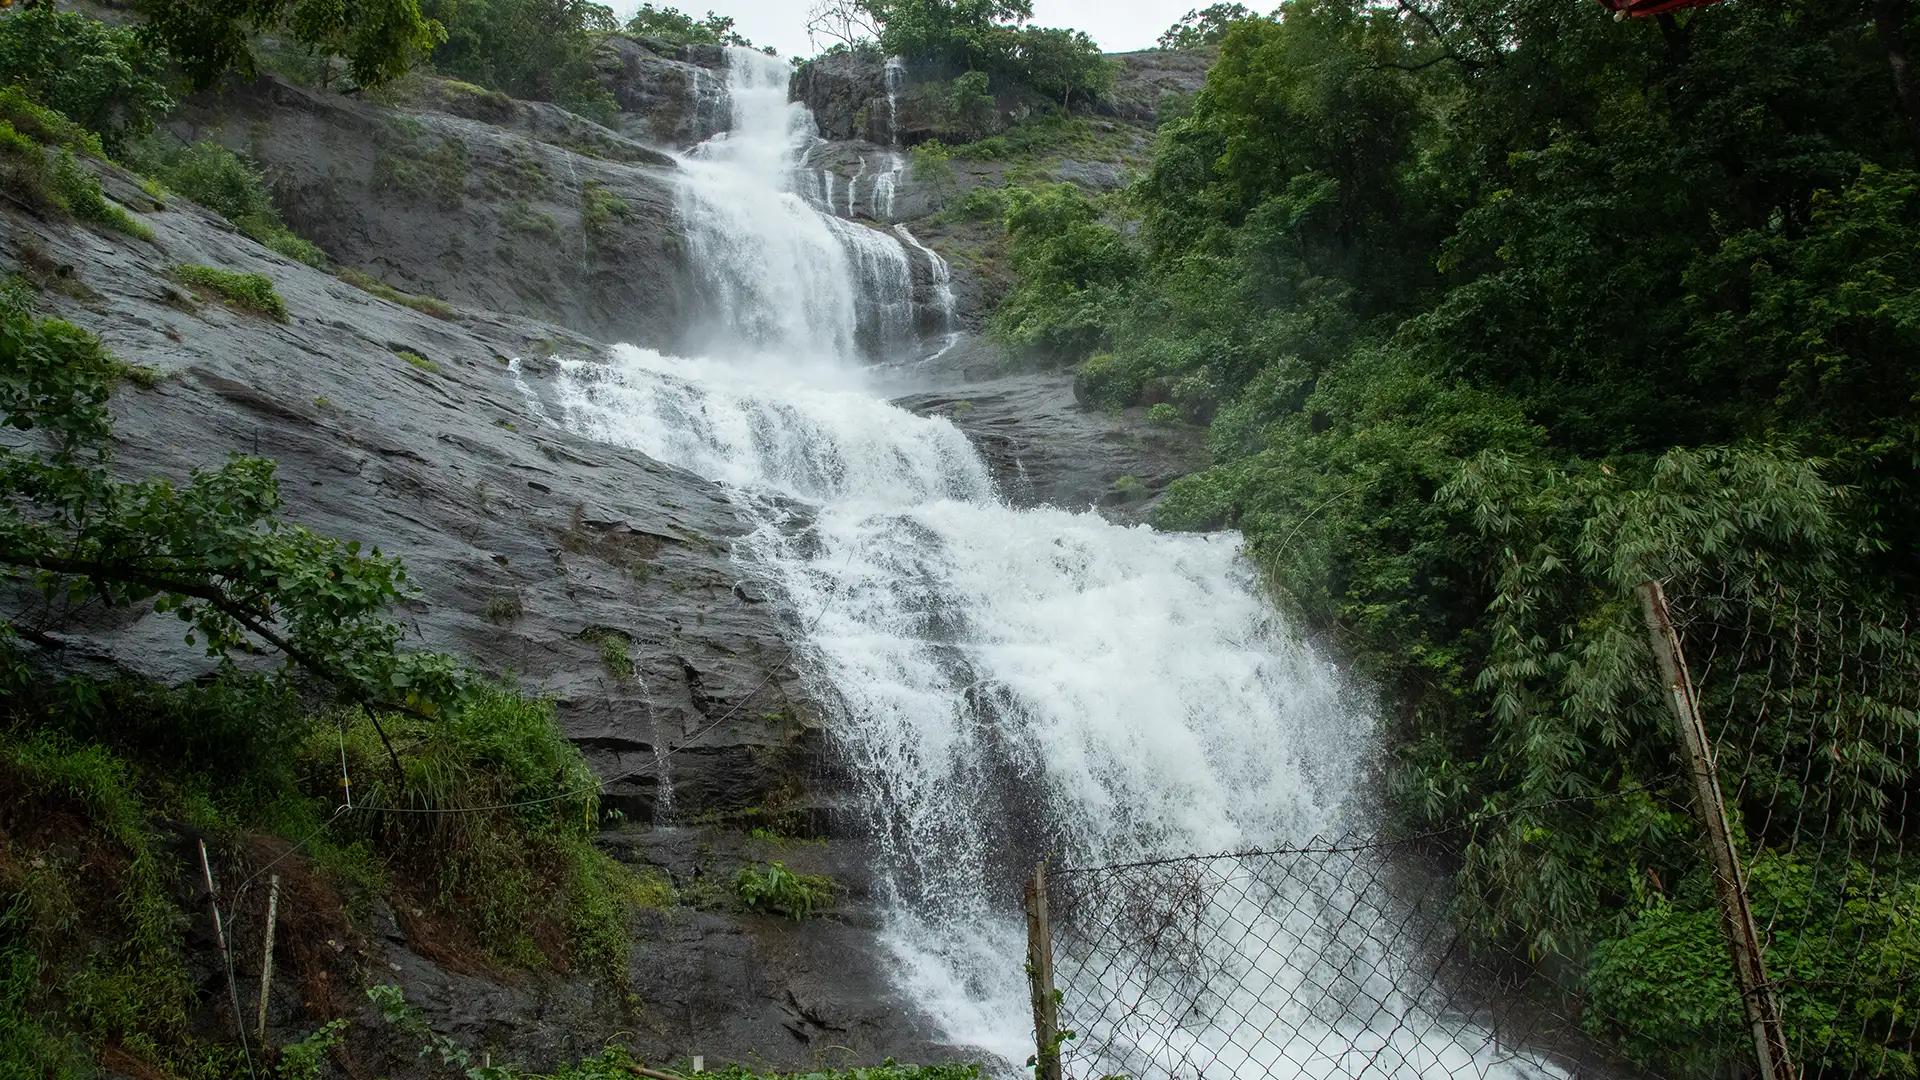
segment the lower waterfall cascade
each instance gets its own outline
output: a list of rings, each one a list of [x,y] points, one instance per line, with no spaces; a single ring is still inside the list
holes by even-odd
[[[1047,855],[1074,865],[1279,846],[1348,830],[1366,816],[1361,782],[1374,753],[1371,706],[1268,602],[1233,534],[1177,535],[1113,523],[1088,510],[1018,507],[1000,497],[983,458],[948,419],[915,415],[884,400],[868,366],[924,348],[925,325],[956,326],[948,267],[903,226],[882,230],[833,216],[834,177],[800,164],[815,136],[811,115],[788,98],[788,64],[748,49],[728,50],[731,128],[685,155],[679,200],[711,325],[694,357],[622,344],[601,360],[556,360],[541,416],[589,438],[634,448],[725,485],[752,531],[734,546],[743,571],[770,582],[804,620],[795,661],[827,713],[872,850],[898,992],[932,1019],[961,1056],[986,1056],[995,1075],[1018,1076],[1033,1049],[1018,888],[1036,860]],[[1491,1054],[1484,1032],[1420,1012],[1423,1003],[1398,998],[1388,977],[1396,964],[1365,925],[1335,925],[1340,896],[1243,900],[1239,917],[1314,946],[1324,971],[1271,970],[1263,997],[1232,1001],[1180,1030],[1224,1076],[1525,1075],[1543,1071],[1530,1062]],[[1368,1008],[1331,1009],[1316,997],[1329,972],[1372,971]],[[1284,1018],[1289,1044],[1244,1049],[1231,1028]],[[916,299],[915,267],[923,265],[936,313]],[[1123,1041],[1100,1069],[1125,1074],[1130,1064]]]

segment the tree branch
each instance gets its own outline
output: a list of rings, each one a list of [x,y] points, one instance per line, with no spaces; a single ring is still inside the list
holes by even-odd
[[[0,564],[104,581],[113,581],[203,601],[313,674],[349,692],[348,696],[366,708],[378,707],[423,719],[433,718],[406,704],[372,700],[321,658],[300,647],[263,620],[259,613],[211,583],[178,580],[137,570],[122,565],[43,555],[25,556],[12,552],[0,552]]]

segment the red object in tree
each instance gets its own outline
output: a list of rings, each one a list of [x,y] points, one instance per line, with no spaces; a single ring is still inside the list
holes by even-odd
[[[1614,13],[1617,17],[1648,17],[1671,12],[1682,8],[1706,6],[1720,0],[1598,0],[1602,5]]]

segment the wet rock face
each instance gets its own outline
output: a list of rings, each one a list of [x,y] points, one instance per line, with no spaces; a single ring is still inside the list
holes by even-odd
[[[1116,64],[1114,85],[1109,92],[1091,106],[1094,112],[1150,126],[1158,121],[1163,107],[1175,105],[1204,88],[1207,71],[1218,54],[1217,46],[1187,50],[1147,50],[1108,56]]]
[[[884,59],[872,53],[842,52],[804,63],[795,73],[791,91],[793,97],[805,103],[813,113],[821,137],[830,141],[882,141],[886,138],[883,112],[886,93]]]
[[[945,416],[964,432],[982,453],[1005,497],[1020,505],[1051,505],[1074,510],[1096,507],[1107,517],[1126,522],[1145,522],[1172,480],[1208,464],[1203,430],[1190,425],[1159,426],[1146,422],[1144,408],[1112,414],[1084,409],[1076,400],[1070,371],[1006,372],[1006,360],[993,345],[971,339],[950,350],[926,377],[940,388],[905,392],[894,403],[921,414]]]
[[[124,389],[115,399],[117,460],[127,473],[180,476],[238,450],[276,460],[288,519],[401,557],[419,594],[398,613],[419,647],[450,652],[556,699],[562,728],[579,743],[629,819],[651,820],[663,783],[673,783],[676,807],[690,816],[766,805],[788,782],[785,770],[812,753],[816,721],[793,672],[779,603],[745,583],[729,552],[743,526],[717,486],[640,454],[568,435],[535,413],[507,361],[525,357],[525,385],[538,386],[550,352],[595,357],[600,346],[552,324],[467,310],[442,320],[374,297],[318,270],[275,256],[206,211],[180,200],[141,218],[157,232],[152,245],[0,213],[0,250],[11,263],[67,269],[64,288],[84,300],[47,293],[50,311],[96,332],[117,355],[162,374],[154,390]],[[68,642],[62,660],[176,682],[199,673],[204,659],[180,645],[177,621],[112,611],[51,628]],[[285,302],[289,320],[278,323],[186,295],[165,273],[176,262],[268,275]],[[133,206],[152,205],[127,179],[109,175],[108,192]],[[602,644],[610,636],[626,641],[631,668],[609,668]],[[684,743],[689,747],[662,768],[655,752]]]
[[[617,125],[621,133],[636,140],[683,150],[725,129],[729,118],[724,85],[725,52],[714,46],[675,46],[661,41],[615,34],[607,36],[596,49],[593,59],[598,80],[613,94],[621,112]]]
[[[197,99],[169,124],[182,139],[212,138],[257,161],[268,172],[277,201],[295,230],[319,244],[340,264],[364,270],[405,291],[435,296],[464,306],[551,320],[599,338],[672,346],[693,320],[693,290],[668,155],[548,104],[520,102],[447,81],[429,81],[402,107],[390,108],[265,77],[219,96]]]

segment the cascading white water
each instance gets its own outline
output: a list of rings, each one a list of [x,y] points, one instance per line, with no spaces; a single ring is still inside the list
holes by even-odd
[[[893,236],[816,212],[795,189],[802,150],[818,140],[811,114],[788,98],[790,67],[776,58],[740,47],[728,51],[727,90],[731,127],[684,154],[677,176],[679,204],[705,300],[707,330],[695,343],[703,347],[743,344],[758,350],[801,350],[818,355],[846,357],[900,348],[912,337],[915,324],[913,267],[906,247]]]
[[[883,221],[892,221],[896,188],[905,169],[905,160],[899,151],[898,102],[899,92],[905,81],[905,63],[902,57],[890,57],[884,62],[884,82],[888,121],[888,168],[875,181],[874,196],[876,216]]]
[[[956,323],[956,301],[952,286],[951,268],[944,259],[923,244],[910,232],[905,224],[899,224],[894,227],[894,231],[904,243],[927,258],[932,281],[935,303],[940,315],[940,328],[951,333]]]
[[[703,359],[617,346],[605,362],[557,361],[550,415],[577,433],[637,449],[728,485],[753,532],[735,548],[745,570],[768,578],[806,623],[798,654],[858,789],[903,998],[921,1006],[963,1052],[998,1055],[1008,1076],[1031,1051],[1016,884],[1042,853],[1079,864],[1297,843],[1353,823],[1356,785],[1370,747],[1368,709],[1263,600],[1233,535],[1179,536],[1112,524],[1091,512],[1016,508],[999,498],[982,458],[950,422],[900,410],[874,393],[854,346],[862,311],[896,303],[872,286],[902,266],[850,230],[899,251],[923,248],[902,228],[895,238],[814,212],[789,191],[806,134],[755,54],[733,54],[734,131],[689,159],[688,218],[712,303],[730,337]],[[1327,998],[1328,972],[1391,972],[1394,962],[1348,899],[1277,881],[1217,905],[1270,941],[1308,944],[1288,963],[1231,955],[1218,959],[1249,988],[1205,1015],[1186,1015],[1174,1037],[1205,1049],[1212,1075],[1348,1077],[1365,1064],[1391,1076],[1495,1071],[1476,1056],[1473,1034],[1374,984],[1366,1009]],[[1260,1044],[1235,1024],[1293,1034]],[[1124,1038],[1102,1068],[1132,1067]],[[1098,996],[1119,990],[1092,983],[1075,991]]]

